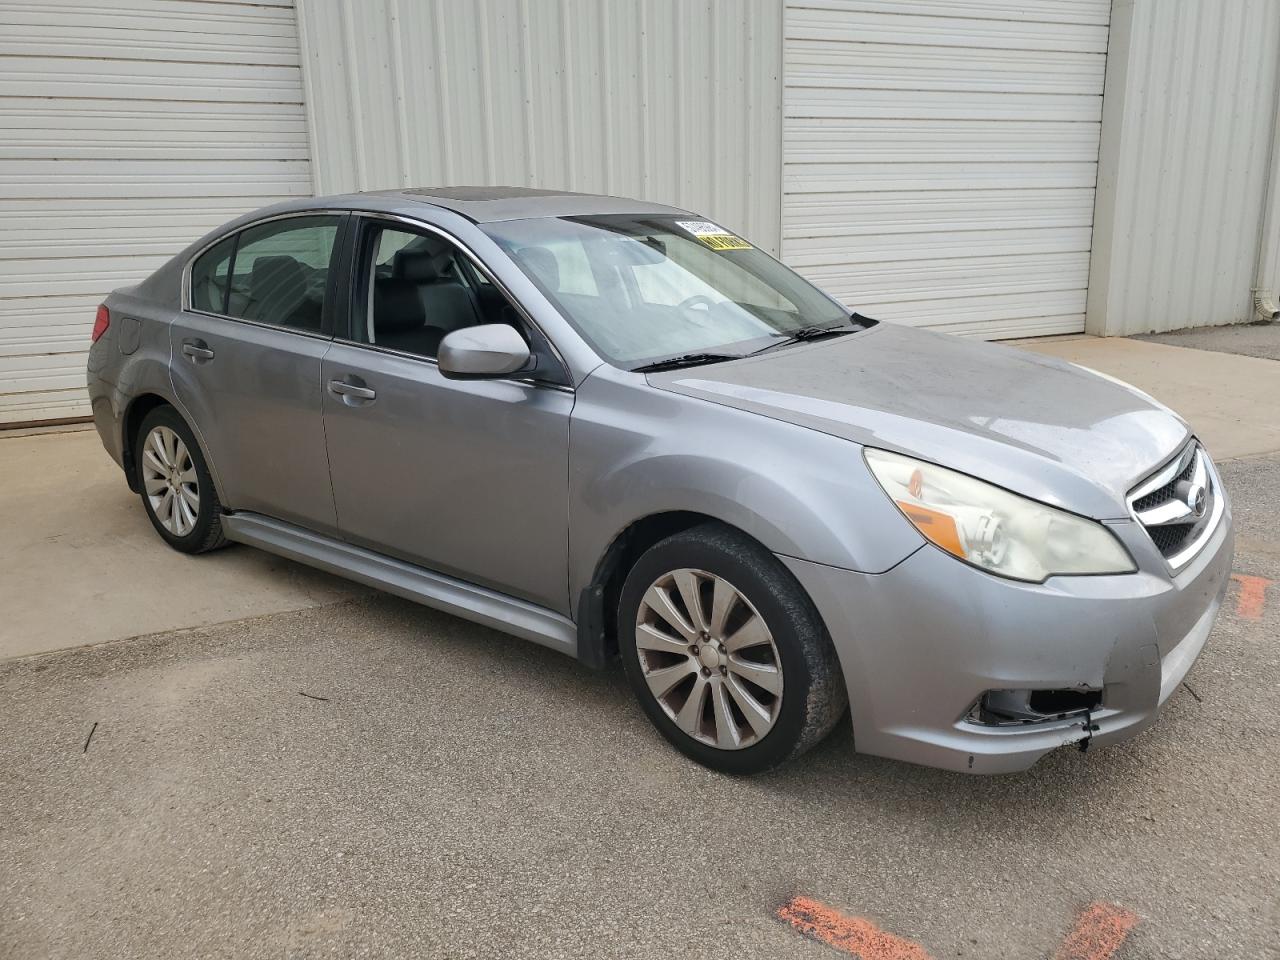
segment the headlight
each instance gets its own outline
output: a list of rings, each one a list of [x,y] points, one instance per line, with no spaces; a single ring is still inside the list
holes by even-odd
[[[929,541],[960,559],[1003,577],[1038,583],[1053,575],[1127,573],[1137,570],[1130,555],[1114,535],[1101,524],[1036,502],[960,473],[891,452],[866,447],[863,454],[875,478],[905,516]]]

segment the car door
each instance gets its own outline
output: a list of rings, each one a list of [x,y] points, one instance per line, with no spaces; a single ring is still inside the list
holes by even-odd
[[[334,535],[336,526],[322,422],[321,360],[331,344],[335,253],[346,215],[309,214],[277,218],[251,225],[210,248],[193,261],[183,310],[171,328],[171,368],[175,393],[186,408],[218,474],[228,509],[256,512]]]
[[[356,253],[346,337],[339,336],[323,362],[324,422],[339,530],[347,541],[569,614],[567,579],[567,518],[569,422],[574,396],[548,344],[479,264],[443,233],[369,216],[353,234]],[[434,360],[440,340],[452,329],[484,322],[510,322],[522,332],[549,378],[451,381],[440,373]]]

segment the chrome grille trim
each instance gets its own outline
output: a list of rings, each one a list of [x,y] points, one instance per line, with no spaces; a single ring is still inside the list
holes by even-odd
[[[1219,525],[1225,508],[1225,500],[1218,477],[1208,456],[1198,442],[1193,439],[1168,463],[1130,491],[1127,500],[1132,516],[1145,530],[1171,570],[1175,572],[1192,560]],[[1198,491],[1204,491],[1204,511],[1197,514],[1195,507]]]

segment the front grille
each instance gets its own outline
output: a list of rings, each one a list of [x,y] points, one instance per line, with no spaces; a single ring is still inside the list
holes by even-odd
[[[1131,492],[1128,499],[1134,517],[1144,528],[1161,554],[1175,570],[1191,560],[1211,534],[1222,514],[1223,504],[1208,457],[1198,443],[1192,441],[1177,456]]]
[[[1148,532],[1156,546],[1164,556],[1168,557],[1174,554],[1186,541],[1194,529],[1194,524],[1175,524],[1165,526],[1148,528]]]
[[[1195,456],[1187,457],[1186,466],[1178,476],[1155,491],[1140,498],[1133,503],[1133,509],[1137,512],[1143,512],[1166,502],[1174,497],[1177,486],[1180,481],[1190,481],[1196,464]]]

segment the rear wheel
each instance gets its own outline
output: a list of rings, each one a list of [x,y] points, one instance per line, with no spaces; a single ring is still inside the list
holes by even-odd
[[[824,737],[844,713],[847,702],[844,683],[828,633],[811,601],[786,568],[762,546],[730,528],[709,524],[670,537],[651,548],[637,562],[624,584],[618,617],[620,646],[629,682],[651,720],[669,741],[698,762],[729,773],[755,773],[806,751]]]
[[[182,552],[195,554],[214,549],[226,543],[221,527],[221,507],[206,463],[190,428],[173,407],[161,406],[151,411],[144,419],[136,438],[134,461],[144,507],[155,529],[169,545]]]

